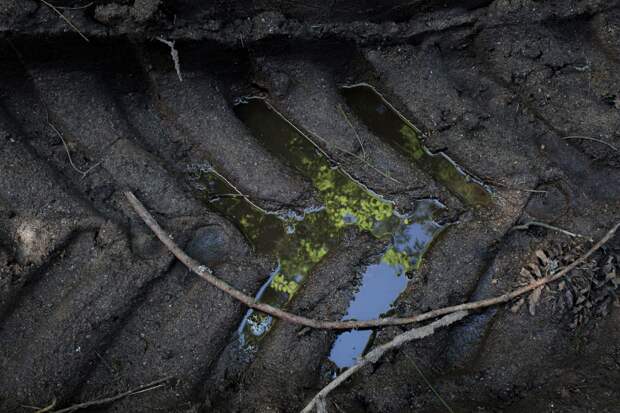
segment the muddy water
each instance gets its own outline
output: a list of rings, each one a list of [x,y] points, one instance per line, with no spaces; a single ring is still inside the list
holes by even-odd
[[[257,300],[278,307],[284,307],[291,299],[316,264],[326,255],[328,251],[337,245],[341,234],[341,229],[330,224],[330,218],[324,208],[310,210],[301,217],[294,214],[282,215],[266,211],[256,205],[239,191],[221,175],[212,169],[200,173],[200,179],[206,198],[211,208],[223,214],[237,226],[257,252],[277,256],[277,267],[257,294]],[[239,329],[240,340],[244,348],[249,351],[255,350],[259,341],[271,328],[273,321],[271,317],[260,312],[248,311]]]
[[[346,227],[353,227],[388,242],[381,256],[361,271],[360,282],[344,318],[361,320],[377,318],[389,311],[393,303],[408,285],[407,274],[419,267],[424,254],[442,228],[435,220],[436,213],[445,207],[436,200],[417,200],[411,213],[402,215],[395,210],[393,203],[372,192],[335,164],[313,140],[262,98],[245,98],[233,107],[236,114],[263,146],[283,163],[310,181],[321,203],[320,207],[305,211],[302,215],[292,213],[278,214],[261,209],[224,177],[211,168],[200,175],[208,205],[235,223],[257,252],[276,256],[278,265],[256,295],[257,300],[278,307],[285,307],[321,260],[338,245]],[[400,114],[371,86],[363,84],[341,88],[347,101],[373,132],[407,154],[418,166],[469,204],[479,206],[491,203],[490,195],[483,186],[443,154],[433,154],[422,144],[420,132]],[[328,357],[339,369],[352,365],[369,343],[372,331],[349,331],[338,335]],[[241,348],[250,355],[257,350],[261,340],[276,322],[268,315],[250,309],[238,329]]]
[[[205,199],[211,208],[219,212],[231,221],[235,223],[257,252],[262,253],[272,253],[286,236],[286,221],[276,214],[268,212],[255,204],[238,190],[224,177],[212,168],[208,168],[199,173],[199,179],[201,183],[201,187],[204,191]]]
[[[201,179],[209,205],[235,223],[256,250],[277,256],[278,265],[256,296],[257,300],[279,307],[285,306],[314,267],[329,250],[338,245],[343,225],[355,225],[354,221],[344,218],[341,225],[333,226],[326,208],[308,211],[301,218],[292,214],[281,216],[264,210],[253,203],[215,170],[202,171]],[[408,280],[406,274],[420,264],[423,254],[442,227],[433,220],[435,213],[445,207],[436,200],[419,200],[412,213],[404,216],[393,214],[388,219],[396,218],[398,222],[389,235],[390,241],[378,261],[364,269],[360,283],[344,319],[367,319],[376,318],[390,309],[392,304],[406,287]],[[352,331],[343,333],[338,337],[331,351],[330,358],[338,367],[347,367],[358,357],[369,342],[371,331]],[[249,310],[237,331],[244,350],[254,353],[260,340],[271,328],[273,320],[270,316]]]
[[[445,187],[470,206],[487,206],[491,204],[491,197],[487,188],[478,180],[466,172],[444,153],[433,153],[423,144],[421,132],[389,103],[375,88],[367,84],[358,84],[350,86],[341,87],[341,92],[347,103],[372,132],[400,151],[407,155],[419,168]]]
[[[428,200],[419,201],[411,214],[403,215],[395,211],[393,204],[368,189],[335,164],[308,136],[278,112],[264,99],[248,98],[235,106],[235,112],[265,148],[290,167],[311,181],[323,206],[305,212],[302,217],[294,214],[279,215],[263,210],[238,191],[223,177],[211,169],[200,177],[205,187],[209,204],[234,222],[257,250],[277,256],[277,267],[255,297],[260,301],[282,308],[290,301],[316,265],[338,244],[345,227],[356,227],[359,231],[371,233],[375,238],[388,240],[388,244],[378,261],[365,269],[361,277],[361,283],[347,314],[348,318],[373,318],[389,310],[392,303],[405,288],[408,280],[406,274],[418,265],[423,254],[435,235],[441,228],[433,219],[434,212],[444,207],[439,202]],[[257,350],[260,340],[269,330],[275,321],[261,312],[248,311],[238,330],[242,348],[251,353]],[[347,361],[359,355],[368,342],[369,334],[365,332],[349,332],[339,337],[332,352],[334,361],[339,365],[346,365]]]
[[[330,158],[305,134],[278,112],[265,99],[251,98],[235,106],[235,111],[240,119],[245,123],[264,147],[286,164],[311,181],[321,200],[330,224],[335,228],[342,228],[348,225],[354,225],[362,230],[371,232],[379,238],[392,233],[399,224],[400,220],[395,214],[393,204],[372,192],[332,162]]]

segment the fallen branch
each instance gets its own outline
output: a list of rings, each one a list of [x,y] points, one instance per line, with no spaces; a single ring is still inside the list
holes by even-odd
[[[455,312],[476,310],[508,302],[517,297],[564,276],[586,260],[606,243],[613,236],[620,226],[620,222],[612,228],[594,245],[587,252],[567,266],[553,274],[535,281],[525,286],[508,293],[491,298],[442,308],[407,317],[392,317],[361,321],[354,320],[334,321],[326,321],[309,318],[290,313],[264,303],[257,302],[253,297],[249,296],[213,275],[211,270],[186,254],[161,227],[140,201],[130,192],[125,192],[126,197],[133,208],[140,217],[174,256],[193,272],[217,288],[249,307],[291,323],[318,329],[351,330],[410,324],[435,318]]]
[[[315,405],[324,401],[326,396],[344,382],[355,373],[367,365],[376,363],[386,352],[399,347],[411,341],[424,338],[433,334],[437,328],[448,326],[468,315],[467,311],[462,311],[447,315],[425,326],[411,329],[395,337],[390,341],[373,349],[364,356],[358,360],[356,364],[346,370],[338,376],[313,397],[313,398],[302,411],[302,413],[309,413]]]
[[[88,408],[94,406],[110,403],[126,397],[153,390],[164,386],[164,383],[172,379],[170,377],[166,377],[147,384],[141,385],[128,391],[112,396],[77,404],[59,410],[55,410],[50,413],[67,413],[82,409]]]
[[[571,237],[579,237],[588,239],[592,240],[591,239],[580,234],[574,233],[558,227],[542,222],[535,221],[531,221],[524,224],[513,226],[509,231],[522,230],[527,230],[531,226],[537,226],[559,232]]]
[[[42,3],[50,8],[64,20],[72,29],[76,32],[87,42],[89,42],[89,39],[71,22],[67,17],[63,15],[57,7],[51,4],[45,0],[40,0],[41,2]]]

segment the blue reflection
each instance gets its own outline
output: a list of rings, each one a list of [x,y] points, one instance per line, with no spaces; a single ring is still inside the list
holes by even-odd
[[[370,265],[365,269],[360,286],[355,292],[344,319],[368,320],[377,318],[392,308],[393,303],[405,289],[408,283],[407,272],[418,267],[424,254],[432,242],[433,238],[440,232],[443,227],[433,220],[434,213],[439,209],[445,208],[439,202],[432,200],[422,200],[417,203],[414,211],[404,220],[404,224],[397,230],[382,257],[380,263]],[[346,368],[352,366],[363,352],[368,344],[372,334],[372,330],[357,330],[342,333],[337,337],[330,353],[329,359],[340,368]]]

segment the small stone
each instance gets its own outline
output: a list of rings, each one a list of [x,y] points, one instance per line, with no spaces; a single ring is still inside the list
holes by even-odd
[[[186,251],[191,257],[203,264],[210,266],[223,262],[230,256],[230,236],[226,233],[225,228],[218,225],[199,227],[195,232],[193,237],[187,246]]]

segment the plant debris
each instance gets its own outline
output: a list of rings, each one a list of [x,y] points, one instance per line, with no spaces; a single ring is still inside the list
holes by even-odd
[[[608,315],[612,305],[620,307],[620,298],[618,294],[618,289],[620,285],[619,269],[620,255],[604,248],[591,258],[568,274],[565,279],[559,282],[556,291],[547,286],[538,288],[531,293],[527,298],[529,314],[535,315],[537,306],[540,302],[544,290],[552,295],[555,299],[554,308],[569,319],[569,328],[575,329],[596,317],[602,317]],[[535,250],[531,261],[522,268],[520,274],[520,285],[526,285],[538,279],[551,275],[572,261],[583,252],[584,244],[573,241],[560,244],[556,243],[546,248],[540,248]],[[519,298],[511,308],[511,312],[518,312],[525,302],[525,298]]]

